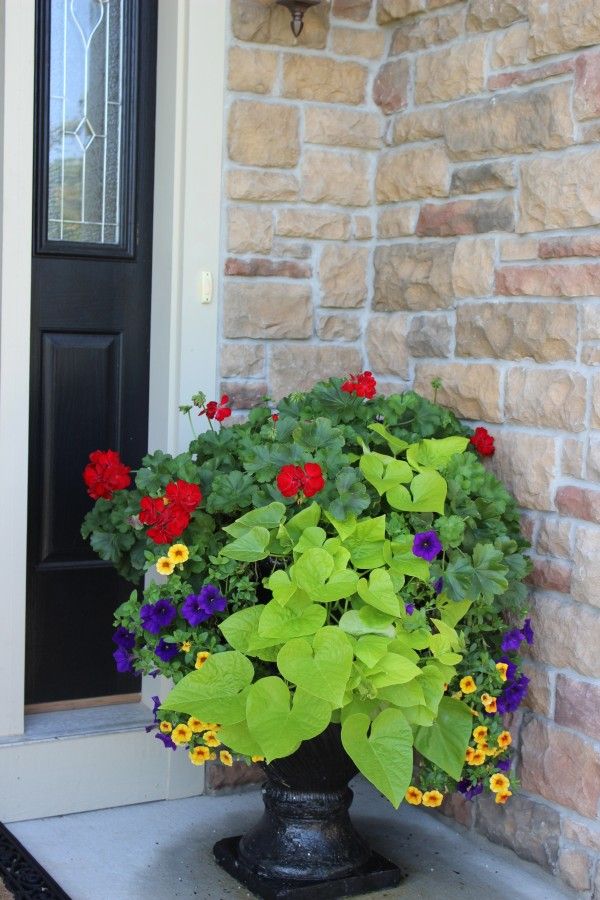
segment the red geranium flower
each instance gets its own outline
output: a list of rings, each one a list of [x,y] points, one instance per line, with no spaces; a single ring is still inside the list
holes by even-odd
[[[165,508],[164,498],[153,498],[147,497],[141,497],[139,518],[141,523],[150,526],[155,525],[158,521]]]
[[[198,485],[181,480],[167,484],[164,497],[155,498],[143,497],[140,502],[140,509],[139,518],[141,523],[150,526],[147,536],[157,544],[166,544],[179,537],[189,524],[191,513],[195,510],[202,500],[202,494]]]
[[[325,485],[325,481],[323,477],[321,467],[315,463],[306,463],[304,466],[304,470],[305,474],[302,488],[306,497],[311,497],[316,493],[323,489]]]
[[[286,465],[282,467],[277,477],[277,485],[281,493],[286,497],[293,497],[302,491],[306,497],[310,497],[325,487],[325,483],[320,465],[313,463],[307,463],[303,466]]]
[[[474,446],[478,453],[483,456],[491,456],[495,453],[494,441],[494,437],[490,435],[486,428],[482,427],[477,427],[474,434],[470,439],[470,443]]]
[[[279,414],[277,413],[273,413],[271,417],[272,420],[275,424],[279,419]]]
[[[220,422],[232,415],[232,410],[226,405],[229,403],[229,399],[228,395],[223,395],[219,403],[210,400],[200,412],[199,415],[206,414],[208,419],[214,419],[218,422]]]
[[[197,484],[187,482],[182,480],[178,480],[167,485],[165,493],[170,503],[188,513],[193,512],[198,506],[202,499],[202,494],[200,488]]]
[[[167,507],[163,505],[163,510],[153,527],[149,528],[147,534],[149,538],[158,544],[167,544],[172,542],[176,538],[180,536],[187,527],[190,519],[190,514],[181,509],[168,503]]]
[[[341,390],[348,393],[356,393],[357,396],[368,399],[372,399],[376,394],[376,381],[370,371],[366,371],[356,375],[351,375],[349,379],[342,385]]]
[[[83,477],[89,496],[95,500],[101,498],[111,500],[114,492],[127,488],[131,482],[130,473],[130,468],[121,461],[118,452],[110,450],[104,451],[97,450],[89,455],[90,462],[86,466],[83,472]]]

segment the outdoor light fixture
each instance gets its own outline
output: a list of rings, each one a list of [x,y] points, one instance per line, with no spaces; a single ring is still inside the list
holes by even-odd
[[[291,28],[293,33],[297,38],[303,30],[304,22],[304,15],[307,9],[311,7],[319,4],[322,0],[277,0],[277,4],[287,7],[292,15]]]

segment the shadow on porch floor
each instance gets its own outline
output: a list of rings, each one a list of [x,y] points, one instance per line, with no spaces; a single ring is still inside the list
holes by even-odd
[[[262,804],[258,792],[233,795],[158,802],[11,824],[10,829],[74,900],[164,900],[169,897],[184,900],[224,900],[251,896],[213,863],[212,844],[219,838],[243,831],[256,819]],[[369,786],[357,780],[355,786],[354,821],[375,849],[397,862],[410,873],[401,887],[365,897],[440,900],[506,900],[563,900],[576,896],[535,865],[520,860],[511,851],[495,846],[484,839],[456,832],[439,817],[404,805],[398,813]]]

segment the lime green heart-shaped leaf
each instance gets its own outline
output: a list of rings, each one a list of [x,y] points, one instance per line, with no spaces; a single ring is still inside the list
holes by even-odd
[[[290,639],[314,634],[324,624],[327,613],[324,607],[315,603],[304,605],[289,604],[285,607],[280,606],[276,601],[271,601],[263,609],[258,626],[259,636],[271,639],[272,643],[282,643]]]
[[[259,680],[251,686],[246,703],[246,712],[248,727],[251,736],[259,745],[267,761],[286,756],[294,752],[302,741],[315,737],[325,729],[331,720],[331,705],[297,688],[293,698],[286,684],[277,676],[270,676]]]
[[[401,708],[409,707],[419,705],[424,705],[424,696],[420,678],[416,678],[403,684],[386,686],[378,689],[378,697],[379,697]]]
[[[447,484],[444,478],[436,471],[432,469],[426,469],[417,474],[410,485],[410,493],[402,484],[387,492],[386,496],[390,506],[397,510],[413,512],[436,512],[443,515],[447,489]]]
[[[399,806],[411,781],[413,764],[412,746],[413,742],[411,727],[400,710],[390,708],[382,711],[372,723],[368,715],[359,713],[350,716],[342,723],[342,743],[347,753],[364,776],[387,797],[395,808]]]
[[[268,554],[267,548],[270,541],[270,532],[265,528],[261,526],[254,526],[221,549],[221,554],[228,558],[240,561],[251,562],[258,561],[264,559]]]
[[[274,600],[282,606],[286,606],[298,592],[297,585],[292,582],[287,572],[283,570],[277,570],[272,573],[267,582],[268,588],[272,591]]]
[[[219,732],[219,737],[223,744],[231,749],[233,752],[245,755],[250,757],[263,755],[262,748],[250,733],[246,720],[232,725],[222,726]]]
[[[312,548],[303,553],[291,568],[291,577],[294,584],[312,599],[318,601],[322,586],[333,572],[334,562],[330,554],[322,548]]]
[[[413,680],[421,675],[421,671],[414,662],[399,653],[386,653],[386,655],[379,660],[376,666],[369,674],[369,680],[375,688],[379,688],[397,684],[403,684]]]
[[[380,568],[370,572],[369,579],[362,578],[358,581],[357,588],[358,594],[365,603],[387,614],[394,616],[400,616],[403,612],[390,575],[386,569]]]
[[[460,779],[464,764],[465,752],[469,742],[473,721],[470,709],[462,702],[451,698],[443,697],[439,704],[436,720],[430,727],[424,727],[417,728],[414,739],[415,747],[424,757],[434,763],[456,780]]]
[[[355,656],[369,668],[373,668],[387,652],[387,647],[391,640],[387,637],[379,635],[368,634],[360,637],[355,646]]]
[[[393,617],[385,614],[372,607],[366,606],[358,610],[349,610],[341,616],[339,627],[348,634],[358,636],[368,634],[382,635],[392,639],[396,633],[393,624]]]
[[[385,542],[385,515],[377,517],[365,519],[358,522],[354,530],[344,541],[345,547],[350,551],[352,564],[357,568],[372,569],[384,565],[383,551]]]
[[[388,444],[392,453],[396,454],[403,451],[409,446],[407,442],[396,437],[389,432],[383,424],[379,423],[373,423],[368,426],[370,430],[384,438]]]
[[[224,725],[235,724],[245,719],[246,694],[254,676],[254,668],[251,662],[239,651],[227,651],[211,655],[200,669],[190,673],[175,685],[160,708],[169,711],[182,712],[202,720],[217,722]]]
[[[311,548],[319,548],[323,546],[327,536],[325,531],[323,528],[316,526],[310,526],[304,530],[299,540],[294,547],[294,553],[303,553]]]
[[[385,559],[392,573],[398,575],[404,575],[418,578],[420,580],[429,582],[430,578],[430,566],[425,560],[414,555],[413,550],[414,537],[410,535],[400,537],[389,544],[384,548]]]
[[[251,640],[258,632],[258,623],[265,606],[258,603],[257,605],[245,608],[227,617],[219,626],[220,629],[230,646],[241,653],[246,654],[250,645]]]
[[[434,469],[444,469],[455,454],[464,452],[469,443],[469,437],[451,436],[443,439],[424,439],[418,443],[410,446],[407,450],[406,457],[411,466],[418,468],[426,467]]]
[[[321,516],[321,507],[314,501],[310,506],[306,507],[289,519],[285,524],[286,530],[294,544],[300,539],[303,532],[306,528],[317,526]]]
[[[274,502],[269,505],[252,510],[239,518],[229,526],[224,526],[223,530],[235,538],[241,537],[245,534],[252,528],[256,526],[264,527],[269,530],[277,528],[281,523],[285,514],[286,508],[284,504],[279,502]]]
[[[280,650],[277,659],[277,666],[285,679],[311,694],[328,702],[335,708],[340,707],[343,702],[345,689],[350,676],[353,657],[352,645],[346,635],[339,628],[326,626],[317,632],[311,643],[304,638],[289,640]]]

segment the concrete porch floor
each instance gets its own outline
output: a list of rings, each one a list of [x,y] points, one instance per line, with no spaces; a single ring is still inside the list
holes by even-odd
[[[262,806],[259,791],[234,795],[156,802],[12,824],[11,830],[74,900],[165,900],[171,898],[210,900],[252,896],[213,863],[212,845],[218,838],[245,831],[257,817]],[[512,851],[493,845],[484,839],[454,831],[443,818],[405,805],[397,812],[368,785],[358,780],[354,786],[353,819],[373,847],[405,868],[410,875],[400,887],[364,897],[441,900],[506,900],[561,900],[577,896],[535,865],[522,861]]]

